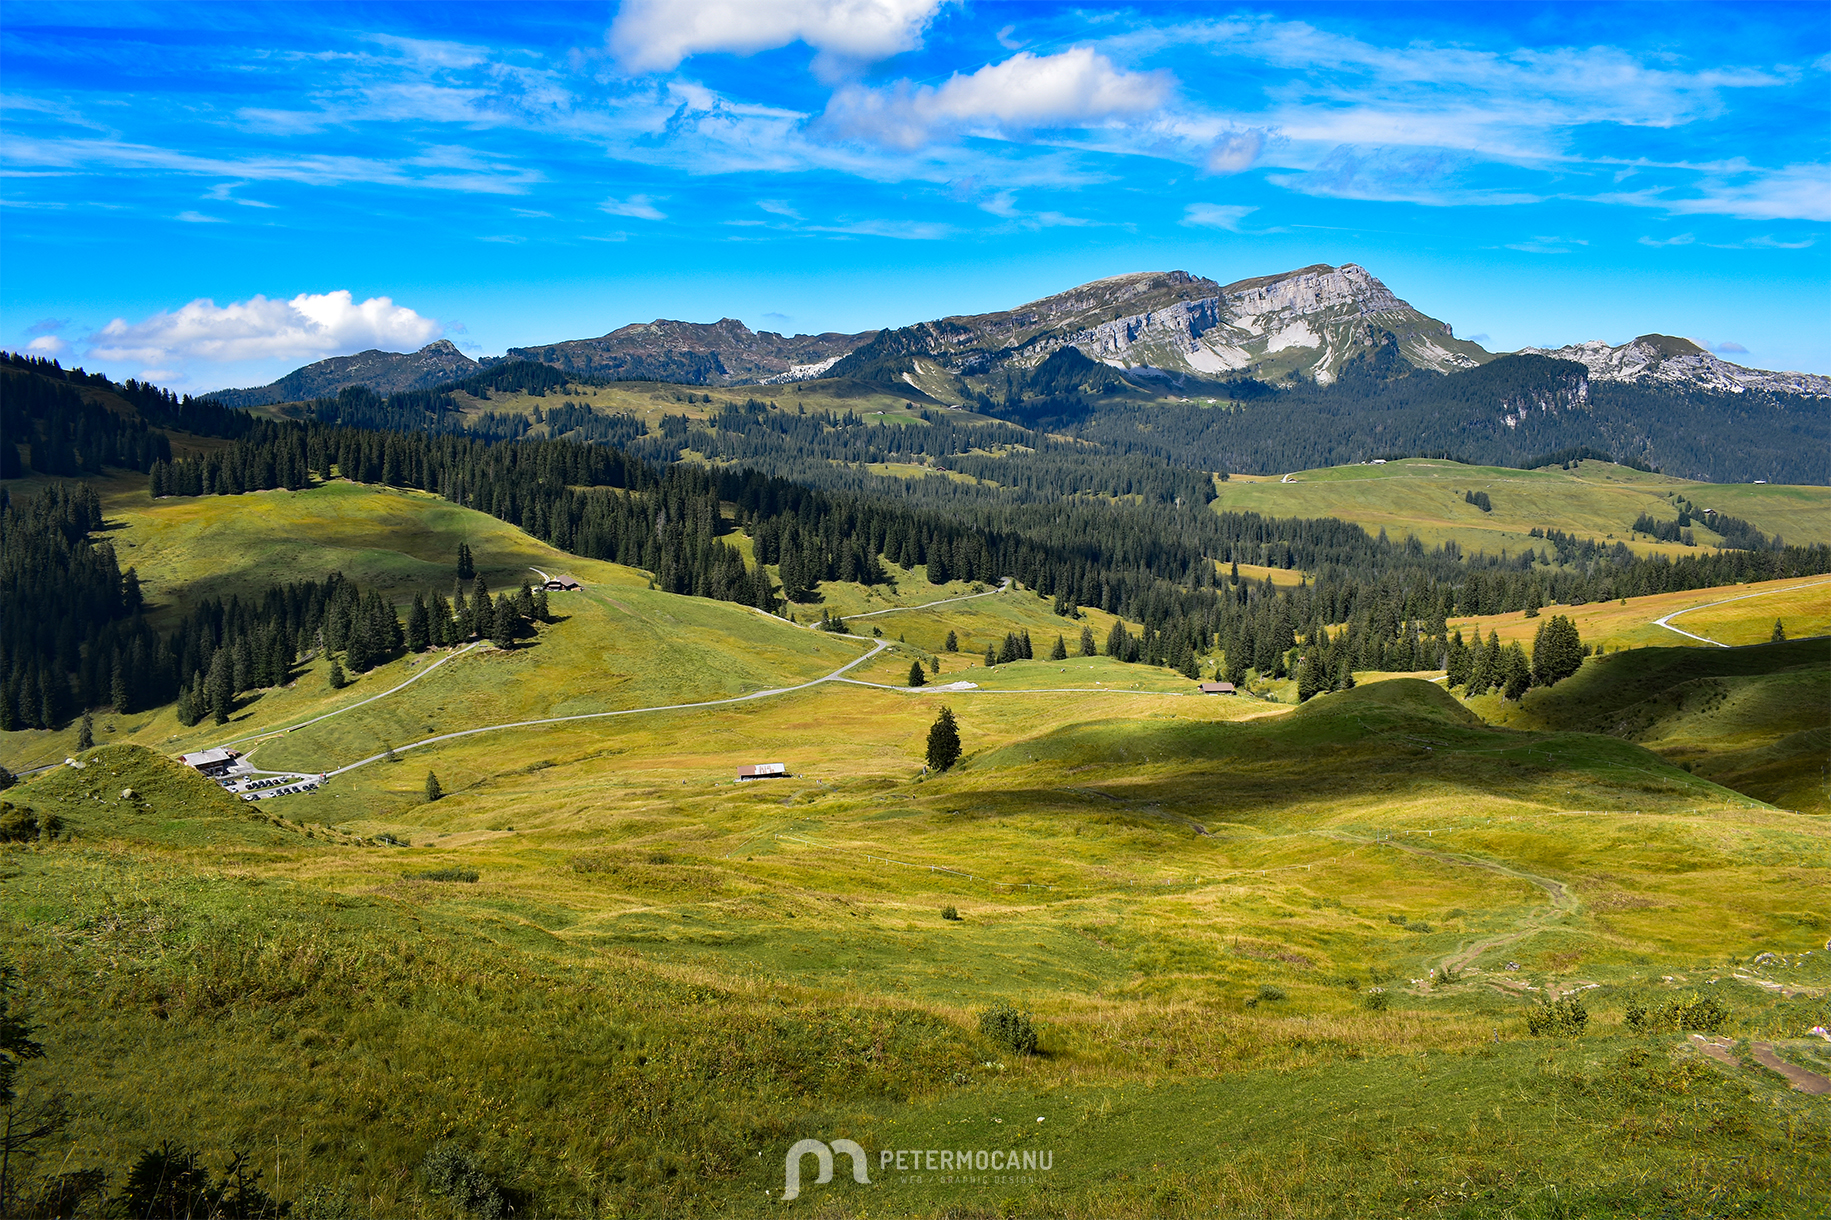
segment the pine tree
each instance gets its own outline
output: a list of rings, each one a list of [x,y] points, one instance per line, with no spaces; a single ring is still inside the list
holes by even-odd
[[[78,751],[91,749],[94,745],[93,728],[93,720],[91,712],[86,709],[83,714],[80,724],[77,745]]]
[[[468,544],[461,542],[458,547],[457,564],[457,578],[461,581],[472,580],[476,574],[472,554]]]
[[[1051,651],[1049,660],[1058,661],[1067,659],[1067,652],[1064,637],[1058,634]]]
[[[205,692],[208,708],[216,724],[226,724],[233,705],[234,694],[232,672],[233,664],[230,649],[218,649],[205,680]]]
[[[1506,699],[1518,702],[1532,685],[1532,674],[1531,665],[1522,646],[1516,640],[1506,650],[1503,660],[1503,695]]]
[[[950,708],[944,706],[930,729],[927,740],[926,759],[929,768],[938,772],[946,771],[957,762],[961,753],[961,743],[955,718]]]
[[[421,595],[415,593],[408,615],[405,632],[405,644],[409,651],[416,653],[423,652],[430,642],[430,623],[428,610]]]
[[[952,652],[958,652],[958,640],[955,631],[950,629],[947,635],[943,646],[945,651]]]
[[[1083,657],[1097,656],[1095,638],[1090,626],[1084,625],[1081,631],[1079,645],[1079,655]]]
[[[180,687],[176,713],[180,723],[186,727],[194,727],[201,718],[196,708],[192,685],[188,683]]]
[[[1772,632],[1770,638],[1770,643],[1780,643],[1785,642],[1787,638],[1784,626],[1782,620],[1777,618]]]
[[[1129,646],[1131,639],[1122,619],[1115,619],[1107,639],[1106,648],[1106,655],[1117,660],[1128,660],[1130,651]]]
[[[349,684],[339,659],[334,656],[331,658],[328,676],[328,683],[332,690],[340,690]]]
[[[544,623],[550,623],[552,619],[547,591],[544,587],[533,591],[533,616],[535,620]],[[765,605],[758,607],[771,610],[771,606]],[[764,582],[767,587],[767,577]]]
[[[989,669],[995,667],[998,663],[998,655],[994,647],[988,644],[984,658],[985,667]]]
[[[505,594],[498,597],[494,608],[492,640],[499,648],[507,649],[512,646],[517,632],[518,618]]]
[[[1297,690],[1299,703],[1306,702],[1317,694],[1327,691],[1332,684],[1328,673],[1326,660],[1313,647],[1304,653],[1297,669]]]
[[[1534,640],[1531,659],[1531,675],[1535,685],[1551,686],[1575,673],[1582,665],[1583,648],[1579,633],[1573,622],[1567,616],[1556,615],[1540,626]]]
[[[920,687],[926,685],[926,675],[919,659],[912,662],[908,677],[907,686],[912,687]]]
[[[428,803],[435,802],[442,798],[443,792],[435,773],[428,771],[425,783],[425,798]]]
[[[118,656],[113,666],[111,685],[111,705],[116,714],[125,714],[132,710],[131,693],[123,666]]]

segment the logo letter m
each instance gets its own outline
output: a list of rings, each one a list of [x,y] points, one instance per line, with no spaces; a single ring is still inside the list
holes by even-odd
[[[830,1146],[820,1140],[804,1139],[792,1146],[787,1153],[785,1164],[786,1185],[782,1198],[786,1201],[796,1199],[800,1192],[800,1168],[802,1158],[811,1153],[816,1157],[818,1169],[815,1184],[829,1183],[833,1178],[834,1152],[843,1153],[851,1159],[853,1179],[860,1184],[869,1184],[866,1154],[860,1145],[848,1139],[834,1140]]]

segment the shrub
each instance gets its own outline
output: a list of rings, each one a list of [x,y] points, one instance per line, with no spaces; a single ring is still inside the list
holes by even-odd
[[[39,824],[36,812],[29,807],[15,806],[7,802],[0,802],[0,842],[27,842],[37,840],[39,833]]]
[[[943,908],[941,912],[941,919],[949,921],[961,921],[961,917],[956,908],[952,905],[948,905]]]
[[[1433,930],[1431,925],[1427,922],[1414,920],[1408,921],[1403,925],[1407,930],[1416,933],[1429,933]]]
[[[433,1193],[446,1197],[460,1213],[490,1220],[497,1220],[508,1211],[502,1190],[486,1173],[467,1150],[453,1142],[447,1141],[434,1146],[422,1164],[422,1171]]]
[[[1583,1034],[1589,1016],[1580,996],[1568,995],[1550,1003],[1540,1005],[1527,1013],[1528,1032],[1534,1036],[1574,1037]]]
[[[1385,1012],[1390,1006],[1390,997],[1383,987],[1375,987],[1368,990],[1362,997],[1362,1006],[1368,1010],[1375,1012]]]
[[[983,1013],[980,1018],[980,1033],[989,1041],[1014,1054],[1033,1054],[1037,1047],[1038,1039],[1030,1012],[1019,1010],[1008,1002],[1002,1001]]]
[[[1260,985],[1257,995],[1258,999],[1264,1001],[1280,1001],[1285,1000],[1287,996],[1283,989],[1270,983]]]
[[[403,874],[404,879],[437,882],[459,882],[474,883],[479,880],[480,874],[477,869],[460,867],[447,867]]]
[[[1631,1000],[1626,1007],[1625,1022],[1633,1030],[1644,1033],[1666,1030],[1691,1031],[1711,1033],[1720,1032],[1730,1016],[1729,1011],[1715,996],[1694,995],[1652,1009],[1638,1000]]]

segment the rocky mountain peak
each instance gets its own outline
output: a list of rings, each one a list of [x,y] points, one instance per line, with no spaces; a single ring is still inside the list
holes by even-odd
[[[1527,347],[1518,354],[1545,356],[1582,363],[1596,381],[1661,384],[1720,393],[1769,392],[1831,398],[1831,377],[1795,372],[1775,372],[1748,368],[1724,361],[1691,339],[1650,333],[1615,347],[1597,339],[1554,349]]]

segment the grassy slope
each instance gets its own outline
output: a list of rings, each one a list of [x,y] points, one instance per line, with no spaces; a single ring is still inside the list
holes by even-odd
[[[1791,639],[1831,634],[1831,577],[1810,577],[1677,592],[1575,606],[1547,607],[1539,618],[1528,618],[1521,612],[1449,619],[1449,629],[1462,631],[1466,640],[1498,634],[1504,644],[1517,640],[1529,647],[1545,617],[1559,613],[1573,620],[1584,642],[1612,651],[1625,648],[1710,645],[1656,625],[1659,618],[1673,616],[1671,625],[1733,647],[1768,642],[1778,619]]]
[[[1517,707],[1491,696],[1475,701],[1484,716],[1509,727],[1603,733],[1641,743],[1672,762],[1685,764],[1696,773],[1779,806],[1815,813],[1831,813],[1831,788],[1826,784],[1825,761],[1831,754],[1831,640],[1820,639],[1738,648],[1651,648],[1609,655],[1587,663],[1576,675],[1552,688],[1531,691]]]
[[[1448,461],[1409,459],[1378,466],[1351,466],[1295,473],[1288,484],[1275,477],[1240,476],[1218,484],[1217,510],[1253,511],[1275,516],[1334,517],[1360,524],[1372,534],[1383,528],[1396,540],[1412,533],[1431,547],[1455,539],[1465,552],[1513,553],[1541,544],[1528,536],[1532,528],[1556,529],[1584,538],[1626,540],[1640,553],[1685,554],[1688,548],[1632,537],[1630,527],[1641,511],[1661,520],[1675,520],[1674,492],[1699,505],[1748,520],[1765,532],[1799,544],[1831,542],[1831,488],[1703,484],[1587,460],[1570,471],[1554,468],[1532,471],[1464,465]],[[1463,500],[1467,491],[1487,491],[1494,511],[1485,513]],[[1700,547],[1718,540],[1709,530],[1695,528]]]
[[[120,1165],[133,1149],[169,1134],[207,1147],[302,1147],[305,1176],[355,1182],[375,1212],[414,1211],[412,1166],[435,1139],[455,1135],[550,1206],[645,1214],[762,1214],[788,1142],[809,1134],[885,1147],[1051,1147],[1058,1169],[1034,1182],[936,1183],[874,1172],[872,1193],[809,1196],[872,1213],[1177,1214],[1186,1206],[1314,1215],[1533,1207],[1552,1190],[1586,1214],[1660,1206],[1684,1215],[1735,1204],[1785,1212],[1823,1201],[1825,1117],[1757,1074],[1722,1076],[1618,1027],[1625,995],[1719,978],[1717,963],[1822,940],[1814,878],[1831,860],[1823,824],[1751,805],[1618,740],[1488,728],[1426,683],[1389,682],[1266,716],[1262,705],[1174,696],[914,695],[830,686],[773,704],[543,734],[537,760],[506,736],[455,743],[401,765],[364,768],[280,813],[343,818],[341,834],[309,822],[233,821],[199,792],[201,821],[132,818],[83,772],[56,771],[14,792],[77,826],[74,843],[9,850],[0,907],[54,1035],[28,1077],[78,1094],[77,1162]],[[1592,1035],[1561,1047],[1526,1040],[1509,985],[1566,986],[1594,980]],[[1010,1061],[972,1034],[973,1012],[999,994],[1029,1005],[1044,1022],[1044,1057]],[[923,728],[942,697],[960,711],[969,757],[955,774],[915,781]],[[1476,957],[1484,971],[1511,957],[1526,970],[1445,989],[1406,983],[1458,948],[1521,930],[1528,935]],[[1727,985],[1741,1034],[1792,1034],[1824,1013]],[[1562,917],[1530,881],[1403,850],[1411,844],[1562,881],[1577,900]],[[766,749],[795,764],[795,780],[731,787],[728,766]],[[424,765],[479,780],[433,806],[414,796]],[[479,868],[476,886],[403,881],[402,874],[448,864]],[[1391,1013],[1367,1014],[1354,998],[1377,975],[1396,998]],[[109,782],[149,783],[119,751],[102,755]],[[382,824],[413,839],[409,849],[356,845]],[[282,1153],[282,1184],[297,1186],[300,1155]],[[975,880],[889,863],[950,865]],[[1287,998],[1247,1006],[1264,983]]]

